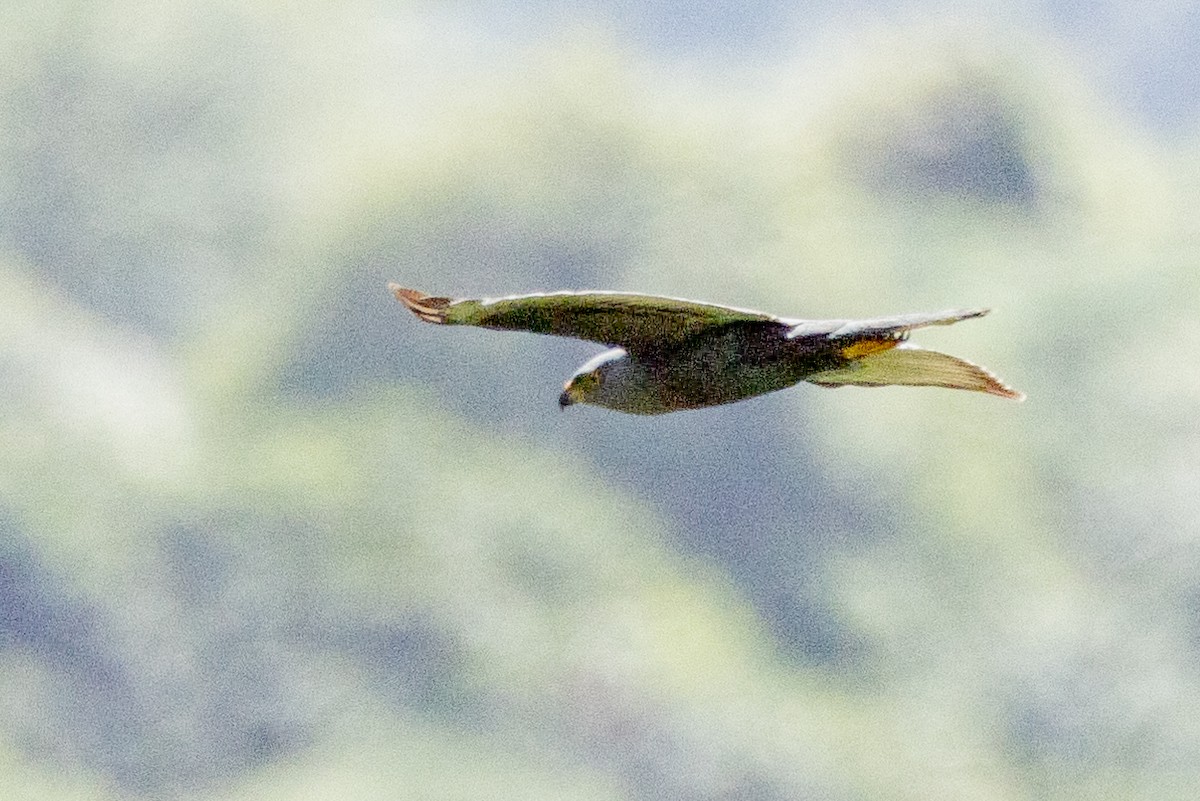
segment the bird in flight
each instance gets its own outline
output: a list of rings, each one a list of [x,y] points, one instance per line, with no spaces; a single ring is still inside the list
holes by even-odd
[[[488,299],[460,299],[430,295],[392,283],[388,287],[406,307],[424,322],[548,334],[594,341],[611,347],[583,365],[566,383],[558,401],[562,408],[581,402],[633,414],[650,415],[731,403],[788,387],[805,380],[822,387],[903,385],[943,387],[981,392],[1015,400],[1025,398],[987,370],[966,360],[907,343],[909,331],[928,326],[949,324],[986,315],[987,309],[959,310],[861,320],[801,320],[703,302],[624,292],[584,291],[518,295]]]

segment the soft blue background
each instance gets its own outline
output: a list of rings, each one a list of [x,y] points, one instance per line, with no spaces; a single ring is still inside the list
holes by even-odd
[[[1187,799],[1200,783],[1200,221],[1200,7],[1189,3],[485,2],[13,2],[0,11],[0,796],[17,799]],[[386,281],[457,295],[594,287],[690,296],[806,318],[993,306],[990,318],[919,333],[918,342],[984,363],[1031,397],[1024,405],[944,390],[798,388],[734,406],[648,419],[555,405],[562,380],[598,348],[571,340],[423,326],[387,294]]]

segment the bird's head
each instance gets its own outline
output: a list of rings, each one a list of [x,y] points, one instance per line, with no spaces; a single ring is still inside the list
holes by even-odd
[[[577,403],[589,403],[599,393],[604,380],[604,371],[602,367],[596,367],[586,371],[581,370],[569,379],[564,385],[564,389],[559,398],[559,405],[561,409]]]
[[[559,398],[559,404],[562,409],[577,403],[587,403],[604,406],[610,405],[607,401],[607,397],[612,389],[618,384],[621,371],[620,366],[628,362],[627,353],[622,349],[616,348],[599,354],[586,363],[567,381]]]
[[[623,348],[615,348],[600,354],[585,364],[567,381],[559,398],[560,409],[580,402],[635,414],[659,414],[675,408],[664,403],[661,393],[655,385],[652,373],[646,365],[631,358]]]
[[[588,373],[574,376],[565,383],[564,389],[559,398],[559,405],[561,409],[577,403],[586,403],[588,398],[594,393],[602,380],[598,371],[593,371]]]

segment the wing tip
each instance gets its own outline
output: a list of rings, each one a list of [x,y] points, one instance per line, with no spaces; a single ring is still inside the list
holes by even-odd
[[[431,296],[413,289],[403,287],[391,281],[387,286],[394,296],[420,319],[426,322],[437,324],[445,324],[447,315],[446,309],[452,302],[451,298]]]
[[[1001,382],[993,376],[988,376],[992,379],[984,391],[990,394],[1018,402],[1023,402],[1027,399],[1027,395],[1021,391],[1015,390]]]
[[[982,388],[983,392],[1018,402],[1023,402],[1028,398],[1026,394],[1008,386],[993,373],[985,368],[979,368],[986,380],[986,385]],[[991,308],[975,308],[960,310],[958,320],[953,321],[979,318],[985,316],[991,312]]]
[[[946,312],[943,318],[935,323],[937,325],[944,325],[951,324],[966,320],[980,318],[989,314],[992,310],[989,308],[970,308],[968,309],[959,309]]]
[[[1006,384],[996,375],[986,368],[977,365],[973,365],[978,371],[985,385],[978,388],[980,391],[1017,402],[1024,402],[1027,397],[1025,393],[1014,389]]]

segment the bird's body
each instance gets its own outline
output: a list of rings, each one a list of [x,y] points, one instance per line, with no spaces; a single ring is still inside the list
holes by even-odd
[[[724,404],[790,387],[817,371],[835,366],[834,356],[804,347],[804,343],[786,340],[788,327],[784,325],[733,324],[694,335],[681,346],[665,352],[652,351],[630,354],[621,347],[606,351],[578,372],[582,376],[601,366],[608,371],[591,402],[623,411],[650,414]]]
[[[614,346],[585,364],[566,384],[559,404],[587,403],[629,413],[652,414],[731,403],[808,381],[823,386],[905,384],[967,389],[1015,399],[1023,398],[982,368],[958,358],[912,346],[905,341],[911,329],[932,325],[943,325],[986,314],[986,310],[955,311],[858,321],[838,320],[811,321],[781,318],[754,311],[665,297],[609,292],[551,293],[479,300],[433,297],[394,285],[389,286],[399,300],[424,321],[561,335],[591,340]]]

